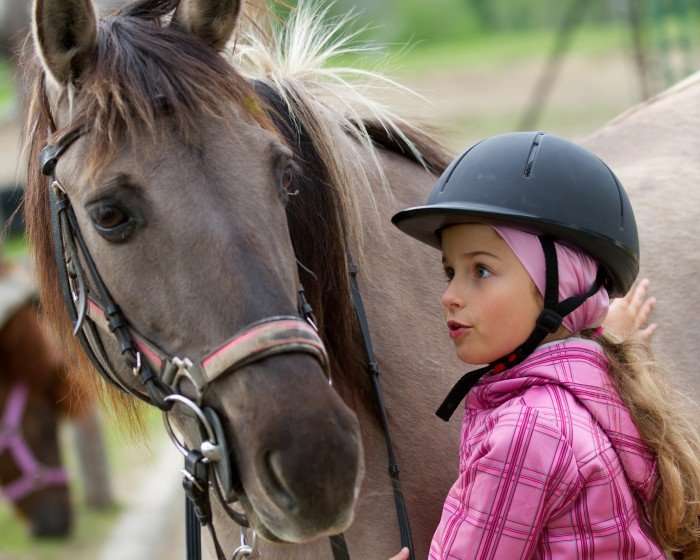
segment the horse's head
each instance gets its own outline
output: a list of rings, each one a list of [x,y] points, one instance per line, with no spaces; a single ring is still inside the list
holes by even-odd
[[[227,349],[224,343],[246,326],[273,317],[298,315],[300,279],[285,209],[295,177],[292,153],[277,133],[254,89],[218,53],[234,31],[241,3],[231,0],[153,0],[136,3],[121,14],[97,22],[90,0],[35,0],[34,37],[41,64],[30,120],[33,131],[27,223],[44,277],[44,294],[47,304],[60,299],[49,230],[49,186],[35,164],[41,147],[79,128],[81,135],[62,154],[54,171],[58,195],[67,197],[87,251],[78,250],[83,269],[89,268],[84,255],[90,254],[109,294],[121,308],[131,330],[170,357],[188,358],[201,366],[203,358]],[[357,419],[329,384],[321,362],[287,336],[291,350],[219,371],[203,390],[202,405],[216,410],[223,421],[236,480],[234,489],[254,527],[267,538],[299,542],[344,530],[349,525],[364,467]],[[93,332],[120,384],[143,395],[146,391],[125,360],[113,335],[98,328]],[[87,274],[88,291],[101,300],[93,275]],[[194,399],[194,388],[186,376],[180,390]],[[139,346],[154,372],[159,365]],[[198,437],[182,423],[188,442]],[[258,347],[270,340],[255,338]]]
[[[58,428],[66,404],[58,401],[65,398],[64,392],[62,363],[58,362],[43,337],[34,305],[22,307],[0,330],[0,354],[3,359],[3,372],[0,378],[0,495],[4,495],[13,505],[16,510],[28,523],[33,537],[68,537],[72,523],[72,509],[66,475],[62,464],[58,440]]]

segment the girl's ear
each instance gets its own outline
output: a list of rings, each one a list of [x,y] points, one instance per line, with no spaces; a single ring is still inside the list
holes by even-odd
[[[218,50],[223,49],[234,31],[241,9],[242,0],[181,0],[173,18],[173,23],[195,35],[213,47]]]
[[[45,71],[49,75],[62,87],[79,80],[93,64],[97,46],[97,18],[91,0],[35,0],[33,11],[33,37]]]

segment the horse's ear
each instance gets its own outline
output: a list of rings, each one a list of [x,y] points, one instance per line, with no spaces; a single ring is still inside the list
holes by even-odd
[[[91,0],[34,0],[33,17],[33,34],[35,43],[46,71],[62,86],[80,79],[93,62],[97,46],[97,22],[96,13]]]
[[[193,34],[217,49],[222,49],[230,38],[236,25],[241,10],[242,0],[181,0],[174,16],[174,23]]]

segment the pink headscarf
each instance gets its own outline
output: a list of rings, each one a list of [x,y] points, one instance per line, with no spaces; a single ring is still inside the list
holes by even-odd
[[[558,264],[559,282],[559,301],[587,292],[595,281],[598,267],[596,261],[583,252],[571,246],[555,243]],[[491,226],[509,246],[527,271],[541,294],[544,298],[546,278],[544,253],[537,235],[513,228],[502,226]],[[580,306],[564,318],[563,324],[573,335],[585,329],[598,327],[606,317],[610,303],[607,290],[602,287]]]

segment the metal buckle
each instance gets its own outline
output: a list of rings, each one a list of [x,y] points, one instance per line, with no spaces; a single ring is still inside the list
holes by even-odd
[[[161,378],[163,382],[171,387],[176,391],[179,391],[179,386],[182,379],[187,379],[194,388],[196,395],[195,401],[197,405],[201,405],[204,387],[200,385],[190,371],[194,366],[193,362],[187,358],[180,358],[176,356],[168,360],[161,374]]]
[[[136,365],[132,368],[132,372],[135,377],[139,376],[141,372],[142,364],[141,353],[137,351],[135,357],[136,361]]]
[[[53,178],[55,179],[52,180],[51,186],[57,193],[59,192],[67,196],[67,193],[65,189],[58,179]]]

